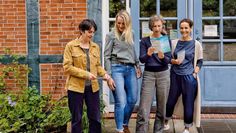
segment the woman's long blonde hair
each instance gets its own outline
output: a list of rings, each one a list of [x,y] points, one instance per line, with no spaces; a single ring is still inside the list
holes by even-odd
[[[114,30],[115,28],[115,35],[118,40],[122,39],[119,37],[124,36],[125,40],[125,42],[129,43],[127,44],[132,44],[134,43],[133,39],[132,26],[131,18],[128,12],[124,10],[122,10],[118,12],[116,16],[116,21],[117,21],[118,16],[120,17],[124,20],[125,28],[125,29],[121,34],[117,28],[116,22],[115,23]]]

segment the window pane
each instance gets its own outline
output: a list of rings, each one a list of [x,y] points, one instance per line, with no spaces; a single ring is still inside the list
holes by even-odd
[[[225,42],[224,45],[224,61],[236,61],[236,42]]]
[[[236,16],[236,1],[234,0],[224,0],[224,5],[223,6],[224,12],[224,16]]]
[[[140,21],[140,39],[144,37],[148,36],[152,33],[150,29],[149,30],[148,22],[150,21],[144,20],[142,21]]]
[[[126,9],[126,5],[125,0],[109,0],[109,16],[110,18],[114,18],[119,11],[123,9],[125,10]]]
[[[224,35],[224,39],[236,39],[236,20],[226,20],[222,21],[224,22],[224,31],[223,29]]]
[[[114,21],[110,21],[109,24],[109,31],[113,30],[111,29],[114,28],[115,22]]]
[[[215,43],[203,43],[203,57],[205,61],[219,61],[220,59],[220,43],[219,43],[213,42]]]
[[[177,39],[177,33],[178,35],[177,28],[177,20],[166,20],[165,28],[167,32],[167,33],[170,37],[170,39]],[[148,24],[149,21],[147,20],[142,20],[144,21],[140,21],[140,38],[148,36],[153,32],[149,29]]]
[[[160,14],[165,17],[177,17],[177,0],[168,0],[168,2],[165,0],[160,0]]]
[[[221,0],[204,0],[202,1],[203,3],[202,7],[203,9],[203,17],[210,16],[219,16],[219,1]]]
[[[177,24],[177,20],[166,20],[166,24],[165,25],[167,32],[170,37],[170,39],[177,39],[178,37]]]
[[[149,17],[155,14],[156,14],[156,0],[141,0],[140,3],[140,17]]]
[[[220,36],[220,30],[219,32],[220,28],[219,29],[220,25],[220,21],[218,20],[203,20],[202,23],[203,39],[218,39],[220,38],[219,34]]]

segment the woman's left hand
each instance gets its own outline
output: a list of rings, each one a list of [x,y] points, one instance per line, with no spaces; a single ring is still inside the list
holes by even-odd
[[[158,58],[163,59],[164,57],[164,53],[162,51],[158,51],[157,56],[158,54]]]

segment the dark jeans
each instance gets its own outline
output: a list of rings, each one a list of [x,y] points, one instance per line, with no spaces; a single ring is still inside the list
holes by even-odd
[[[98,91],[94,93],[93,94],[91,86],[87,86],[85,87],[85,91],[84,93],[80,93],[68,90],[68,98],[69,108],[72,116],[71,125],[71,133],[82,133],[82,119],[83,105],[83,101],[85,98],[85,103],[87,107],[87,114],[89,121],[89,133],[101,133],[100,111],[99,98],[99,91]]]

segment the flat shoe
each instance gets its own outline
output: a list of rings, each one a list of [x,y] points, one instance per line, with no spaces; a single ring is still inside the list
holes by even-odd
[[[169,130],[170,127],[169,124],[164,124],[164,129],[162,130]]]

